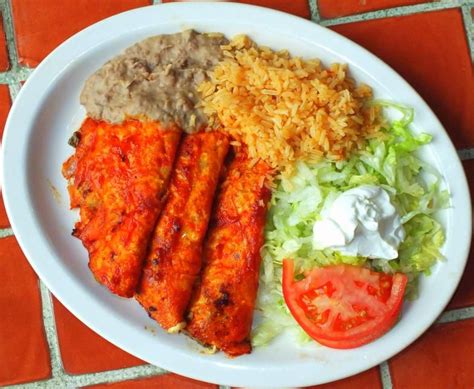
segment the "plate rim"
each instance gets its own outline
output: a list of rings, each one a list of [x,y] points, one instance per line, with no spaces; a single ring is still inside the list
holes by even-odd
[[[160,4],[159,8],[154,5],[135,9],[115,15],[92,25],[74,35],[65,41],[46,57],[28,78],[12,105],[5,127],[2,152],[2,181],[4,185],[3,191],[5,206],[15,236],[30,264],[48,288],[58,299],[62,304],[91,329],[112,343],[132,354],[146,360],[131,349],[130,345],[103,331],[85,315],[74,308],[74,304],[70,298],[56,292],[56,285],[51,280],[44,269],[31,251],[31,247],[18,220],[18,208],[14,203],[14,199],[10,189],[11,176],[7,169],[12,158],[7,147],[12,138],[14,123],[21,111],[21,104],[32,88],[36,79],[41,77],[43,70],[54,65],[55,59],[82,37],[110,24],[114,21],[131,15],[149,11],[160,13],[167,9],[199,9],[202,13],[203,7],[221,8],[236,12],[242,11],[259,14],[262,18],[269,17],[286,20],[296,24],[307,26],[324,35],[330,35],[345,45],[351,46],[373,62],[378,66],[386,67],[403,87],[421,101],[423,107],[434,122],[447,139],[450,147],[450,153],[455,156],[454,160],[455,168],[461,175],[458,187],[464,192],[463,196],[466,214],[471,215],[471,203],[467,180],[458,155],[446,131],[430,108],[417,92],[394,70],[394,69],[364,48],[333,31],[302,18],[282,12],[258,6],[234,3],[205,3],[174,3]],[[163,359],[160,363],[165,369],[197,379],[215,383],[238,386],[257,385],[261,386],[262,380],[255,381],[238,378],[243,373],[238,369],[232,373],[232,380],[228,380],[226,374],[212,374],[202,375],[194,370],[185,367],[171,366]],[[466,223],[467,240],[464,249],[462,268],[458,275],[451,292],[445,303],[439,306],[440,314],[454,293],[463,273],[468,257],[471,233],[471,223]],[[434,319],[429,324],[421,329],[407,342],[402,342],[401,346],[385,356],[387,360],[417,339],[432,323]],[[297,377],[297,380],[281,382],[285,384],[302,386],[315,384],[314,377]],[[367,366],[357,369],[348,369],[345,375],[340,375],[336,379],[341,379],[365,370],[372,366]],[[27,189],[26,177],[20,177],[19,181]],[[332,382],[334,378],[324,381],[319,381],[316,383]],[[187,362],[194,362],[192,357]]]

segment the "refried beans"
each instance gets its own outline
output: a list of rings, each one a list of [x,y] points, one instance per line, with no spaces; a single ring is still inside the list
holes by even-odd
[[[207,34],[188,30],[175,34],[154,36],[137,43],[106,63],[86,81],[80,97],[80,102],[86,109],[89,116],[98,120],[104,120],[111,123],[119,123],[130,117],[139,119],[160,121],[164,125],[177,125],[186,132],[191,133],[197,131],[207,124],[207,117],[199,106],[199,97],[196,86],[208,79],[212,68],[223,58],[220,46],[229,43],[222,34],[214,33]]]

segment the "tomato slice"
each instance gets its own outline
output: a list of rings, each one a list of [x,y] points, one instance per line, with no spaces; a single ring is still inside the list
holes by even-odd
[[[399,315],[407,282],[407,275],[400,273],[392,275],[350,265],[339,265],[316,268],[306,274],[304,280],[294,281],[294,262],[286,258],[283,262],[283,293],[285,301],[294,318],[311,337],[320,343],[329,347],[344,349],[357,347],[370,342],[381,336],[394,325]]]

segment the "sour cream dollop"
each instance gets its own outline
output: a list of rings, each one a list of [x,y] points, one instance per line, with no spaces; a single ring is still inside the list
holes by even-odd
[[[313,229],[313,245],[315,249],[322,249],[329,248],[349,256],[360,256],[390,260],[398,257],[398,247],[405,238],[405,234],[400,217],[390,200],[388,193],[380,187],[371,185],[364,185],[349,190],[339,195],[324,214],[322,220],[315,222]]]

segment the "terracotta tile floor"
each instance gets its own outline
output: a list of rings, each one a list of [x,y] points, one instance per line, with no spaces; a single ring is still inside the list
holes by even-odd
[[[6,38],[3,25],[3,20],[0,16],[0,67],[0,71],[4,71],[8,70],[9,66],[8,53],[7,54]]]
[[[98,335],[77,319],[58,301],[54,298],[54,310],[61,353],[62,358],[65,371],[71,374],[79,374],[109,370],[141,365],[145,363],[113,345]]]
[[[465,272],[459,286],[448,307],[449,308],[459,308],[471,306],[474,306],[474,245],[471,245],[471,248],[468,261]],[[463,165],[465,170],[470,188],[471,198],[474,196],[474,159],[464,161]],[[472,240],[474,243],[474,235]]]
[[[434,326],[410,347],[399,354],[389,362],[392,373],[392,380],[395,388],[426,388],[435,389],[458,388],[474,388],[474,353],[472,347],[474,340],[474,319],[470,319],[452,323]]]
[[[304,0],[237,0],[233,2],[235,2],[248,4],[271,8],[277,10],[285,12],[294,14],[306,18],[310,18],[310,10],[308,1]],[[176,0],[163,0],[163,3],[170,3]]]
[[[8,237],[0,240],[0,256],[1,280],[0,306],[2,310],[0,330],[1,345],[0,350],[0,385],[11,384],[43,379],[49,377],[51,372],[49,354],[44,331],[42,318],[40,294],[38,287],[38,279],[27,261],[14,237]]]
[[[327,19],[356,14],[395,7],[417,4],[424,3],[427,1],[421,0],[345,0],[341,1],[327,0],[317,0],[321,17]]]
[[[41,0],[12,0],[12,4],[18,54],[20,65],[35,66],[49,53],[61,43],[75,33],[92,24],[107,17],[135,8],[151,4],[151,0],[77,0],[73,1]]]
[[[9,89],[7,85],[0,85],[0,137],[3,137],[3,130],[7,116],[11,106],[11,101],[10,96]],[[3,202],[3,198],[0,193],[0,228],[4,228],[9,226],[9,223]]]
[[[310,18],[310,10],[308,1],[304,0],[248,0],[238,0],[239,3],[251,4],[271,8],[281,11],[294,14],[306,18]]]
[[[330,28],[367,48],[398,71],[423,97],[438,116],[449,133],[457,148],[474,147],[474,81],[473,70],[460,9],[454,9],[413,15],[338,25]]]
[[[357,389],[361,388],[374,389],[382,389],[382,383],[378,369],[373,368],[364,372],[348,378],[327,384],[314,386],[310,387],[312,389]]]
[[[323,21],[334,24],[331,28],[357,42],[379,56],[399,72],[420,92],[443,122],[457,147],[463,148],[468,160],[463,162],[473,191],[474,187],[474,90],[473,67],[460,6],[446,6],[446,2],[415,0],[343,0],[242,0],[242,2],[266,6],[306,18],[310,18],[310,4],[317,5]],[[0,203],[0,238],[0,260],[0,308],[2,312],[0,323],[0,386],[46,379],[51,376],[52,370],[41,312],[41,301],[37,278],[24,257],[14,237],[10,236],[9,225],[3,205]],[[76,0],[72,1],[40,0],[11,0],[11,7],[0,6],[0,133],[11,105],[9,87],[19,81],[8,60],[5,32],[5,23],[12,21],[15,32],[16,51],[20,66],[34,67],[54,48],[76,32],[96,21],[129,9],[151,4],[152,0]],[[474,255],[471,251],[467,269],[459,288],[448,308],[455,309],[470,319],[435,325],[413,345],[389,361],[390,379],[395,389],[424,388],[474,388],[474,320],[472,312],[474,305]],[[113,380],[106,371],[124,368],[140,369],[143,362],[115,347],[90,330],[54,299],[53,303],[62,367],[54,371],[70,380],[79,379],[85,374],[98,372],[93,381],[82,381],[78,386]],[[136,375],[128,376],[129,380],[116,383],[101,384],[94,387],[127,388],[209,388],[217,386],[170,374],[157,375],[146,379],[138,369]],[[386,377],[382,379],[379,366],[355,376],[315,388],[340,389],[375,389],[392,387]],[[369,20],[363,15],[357,17],[358,22],[351,22],[351,15],[340,24],[332,18],[421,3],[432,12],[427,12]]]
[[[136,389],[185,389],[210,389],[217,388],[218,386],[194,380],[173,374],[172,373],[150,378],[130,381],[126,381],[118,383],[96,385],[89,387],[96,389],[129,389],[131,388]]]

